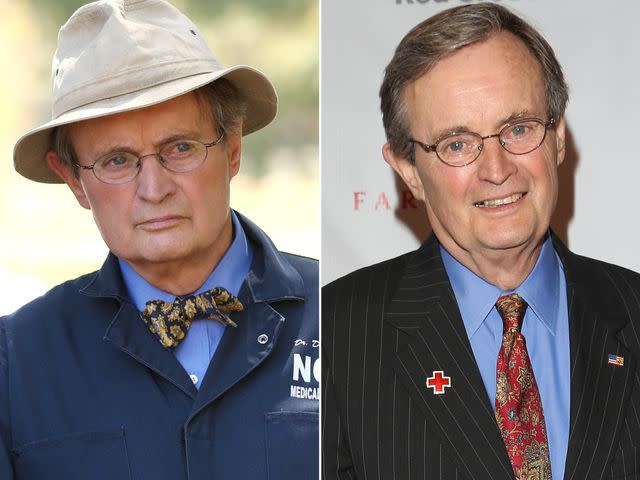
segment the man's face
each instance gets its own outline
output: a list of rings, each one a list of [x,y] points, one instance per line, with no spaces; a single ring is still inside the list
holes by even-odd
[[[81,170],[77,180],[66,168],[65,181],[70,185],[81,205],[92,210],[94,218],[104,240],[112,252],[130,264],[144,276],[145,271],[162,265],[188,269],[201,262],[212,267],[216,264],[229,246],[232,235],[229,206],[229,186],[231,178],[238,172],[240,159],[240,136],[226,133],[224,141],[209,148],[207,158],[200,167],[188,173],[173,173],[162,167],[156,158],[150,156],[143,159],[141,170],[136,178],[126,184],[112,185],[101,182],[89,170]],[[91,165],[95,160],[112,151],[130,151],[140,156],[154,153],[169,139],[178,137],[208,143],[218,138],[219,133],[209,116],[201,106],[195,94],[190,93],[152,107],[81,122],[71,126],[70,137],[81,165]]]
[[[496,137],[485,140],[484,149],[475,162],[464,167],[451,167],[440,161],[434,153],[426,153],[416,145],[414,166],[406,159],[398,158],[385,146],[385,158],[406,181],[415,196],[425,201],[429,219],[435,234],[449,252],[465,263],[461,256],[492,258],[512,248],[530,251],[539,247],[548,227],[556,202],[558,185],[557,168],[564,156],[564,119],[558,119],[558,127],[548,130],[544,143],[537,149],[525,155],[514,155],[503,149]],[[466,47],[437,63],[434,68],[407,87],[404,96],[412,137],[425,143],[431,143],[447,132],[465,130],[478,133],[483,136],[499,132],[504,125],[518,118],[532,117],[547,121],[546,100],[541,68],[520,40],[508,33],[500,33],[483,42]],[[506,204],[492,206],[486,201],[508,199]]]

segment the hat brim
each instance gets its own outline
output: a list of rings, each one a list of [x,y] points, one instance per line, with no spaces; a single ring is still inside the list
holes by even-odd
[[[257,131],[270,123],[277,113],[277,95],[271,83],[260,71],[244,65],[240,65],[212,72],[204,73],[174,80],[120,96],[98,101],[67,112],[39,127],[28,132],[18,139],[14,147],[13,155],[15,170],[28,179],[43,183],[64,183],[48,166],[45,160],[45,155],[51,148],[51,135],[54,128],[84,120],[101,117],[152,106],[185,94],[221,78],[225,78],[233,83],[244,100],[246,107],[246,115],[243,127],[243,135]]]

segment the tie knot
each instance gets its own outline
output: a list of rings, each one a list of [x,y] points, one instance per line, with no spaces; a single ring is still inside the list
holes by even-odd
[[[516,332],[520,332],[527,304],[523,298],[516,293],[502,296],[496,301],[496,307],[503,321],[504,331],[505,333],[510,330],[515,330]]]

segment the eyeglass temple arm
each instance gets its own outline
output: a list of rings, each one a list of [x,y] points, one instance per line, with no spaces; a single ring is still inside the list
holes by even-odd
[[[436,150],[437,145],[435,144],[426,144],[420,141],[416,140],[412,138],[408,138],[409,143],[417,144],[427,153],[435,152]]]
[[[94,165],[87,166],[83,165],[80,164],[75,161],[73,161],[73,163],[75,166],[85,170],[92,170],[94,169]]]
[[[217,145],[222,139],[225,133],[225,129],[221,128],[218,130],[221,132],[218,138],[212,142],[207,144],[202,144],[207,148]]]

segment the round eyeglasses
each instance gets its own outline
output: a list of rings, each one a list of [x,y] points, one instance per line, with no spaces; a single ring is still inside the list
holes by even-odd
[[[410,137],[408,142],[419,145],[426,153],[435,152],[440,161],[454,167],[463,167],[472,163],[478,158],[483,149],[485,140],[490,138],[497,137],[501,146],[508,152],[517,155],[523,155],[534,151],[543,143],[546,136],[547,129],[555,126],[556,122],[553,117],[546,121],[535,118],[526,118],[506,125],[497,133],[485,136],[480,135],[474,132],[461,131],[448,133],[438,139],[432,144],[426,144]]]
[[[122,184],[133,180],[139,173],[142,167],[142,159],[151,156],[156,157],[162,166],[173,173],[185,173],[197,169],[207,158],[208,148],[216,145],[221,142],[225,132],[222,130],[218,138],[210,143],[205,143],[195,140],[180,139],[169,142],[160,146],[158,152],[145,155],[139,157],[131,152],[112,152],[97,159],[90,167],[73,162],[77,167],[87,170],[92,170],[97,179],[108,184]]]

